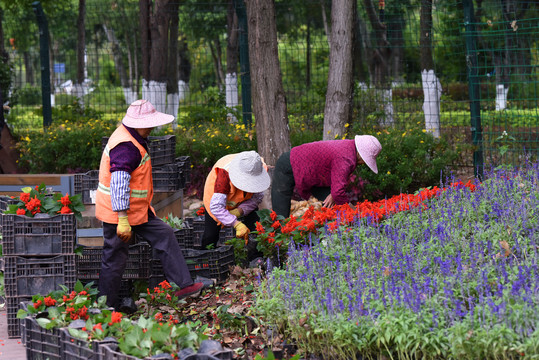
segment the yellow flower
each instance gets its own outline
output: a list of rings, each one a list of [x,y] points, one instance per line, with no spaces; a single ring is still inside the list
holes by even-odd
[[[422,129],[422,132],[425,133],[428,131],[426,129]]]
[[[194,138],[191,140],[194,142],[197,140]]]
[[[335,139],[336,139],[340,136],[338,134],[335,134]]]
[[[346,123],[345,126],[345,128],[348,128],[350,124],[348,123]]]
[[[30,142],[30,139],[27,135],[25,138],[25,141]]]
[[[389,176],[391,174],[389,170],[387,173]]]
[[[423,139],[422,141],[421,139],[420,143],[424,143]]]
[[[402,135],[403,138],[405,136],[407,132],[405,131]]]
[[[380,135],[381,135],[381,132],[378,132],[375,134]]]

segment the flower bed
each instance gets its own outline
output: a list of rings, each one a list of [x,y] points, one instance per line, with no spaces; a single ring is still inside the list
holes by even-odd
[[[354,218],[343,215],[337,220],[333,219],[306,243],[290,243],[286,268],[273,270],[258,292],[257,313],[296,342],[301,351],[332,359],[383,357],[397,359],[420,358],[428,359],[451,358],[467,359],[534,358],[539,351],[539,300],[538,239],[539,197],[537,193],[538,166],[515,173],[493,173],[481,184],[451,186],[444,190],[436,189],[436,196],[424,202],[434,190],[385,202],[383,207],[364,206],[359,214],[367,213],[373,216]],[[403,208],[411,211],[394,213]]]

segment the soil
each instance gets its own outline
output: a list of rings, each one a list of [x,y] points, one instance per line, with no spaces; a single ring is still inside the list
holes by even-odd
[[[201,326],[207,325],[205,333],[209,338],[221,342],[224,349],[235,351],[235,359],[254,359],[257,354],[267,355],[269,348],[274,354],[276,359],[288,359],[292,354],[288,354],[290,347],[286,346],[287,351],[283,351],[283,340],[278,336],[272,339],[267,336],[269,332],[261,319],[255,317],[252,309],[255,299],[255,294],[262,272],[261,268],[242,268],[234,265],[230,270],[230,275],[226,282],[208,288],[195,298],[187,298],[181,308],[181,313],[178,317],[181,322],[200,321]],[[163,306],[158,309],[165,315],[171,314],[178,315],[173,309]],[[138,302],[139,310],[144,312],[147,310],[143,302]]]

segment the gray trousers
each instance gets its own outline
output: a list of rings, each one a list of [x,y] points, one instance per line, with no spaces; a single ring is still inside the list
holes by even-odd
[[[189,286],[193,284],[188,268],[173,231],[171,227],[149,211],[148,216],[148,222],[137,226],[132,226],[132,232],[143,237],[151,246],[161,261],[165,277],[169,282],[173,282],[181,288]],[[99,276],[99,282],[98,286],[100,295],[107,295],[107,306],[117,307],[119,304],[119,291],[123,273],[127,264],[129,244],[121,241],[116,234],[117,224],[103,223],[103,230],[104,242],[101,269]]]

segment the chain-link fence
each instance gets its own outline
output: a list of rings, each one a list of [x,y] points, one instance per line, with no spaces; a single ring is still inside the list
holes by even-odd
[[[446,134],[457,144],[470,144],[470,151],[463,156],[461,166],[522,162],[525,152],[533,154],[539,150],[538,128],[538,46],[539,14],[537,2],[530,0],[461,0],[381,1],[363,0],[356,3],[353,28],[354,37],[354,63],[353,110],[350,122],[356,126],[384,125],[405,128],[410,124],[421,124],[436,136]],[[57,6],[43,6],[49,31],[49,51],[40,57],[40,32],[33,8],[5,9],[3,28],[14,76],[8,121],[14,131],[22,127],[43,126],[42,65],[48,56],[52,109],[77,101],[86,108],[100,111],[103,117],[120,119],[129,103],[136,98],[148,98],[158,109],[176,115],[179,122],[186,118],[227,117],[231,120],[247,121],[251,118],[248,68],[244,67],[247,55],[244,11],[240,0],[202,2],[194,0],[175,2],[155,1],[148,9],[140,9],[138,0],[86,0],[85,13],[81,15],[76,2],[58,2]],[[279,48],[279,57],[291,124],[322,128],[330,53],[331,2],[323,0],[275,1]],[[156,36],[164,31],[174,34],[158,43]],[[77,48],[83,34],[85,47]],[[146,11],[148,23],[140,22]],[[84,31],[77,31],[83,19]]]

